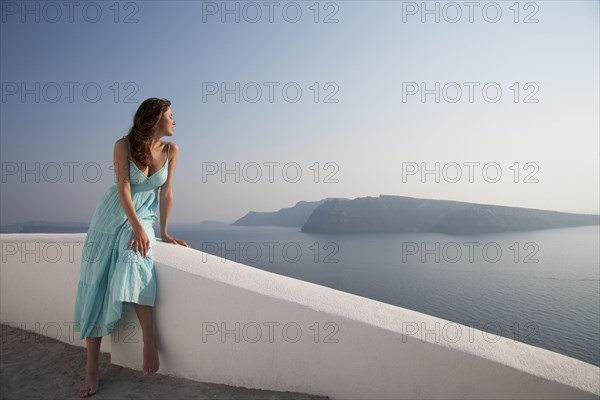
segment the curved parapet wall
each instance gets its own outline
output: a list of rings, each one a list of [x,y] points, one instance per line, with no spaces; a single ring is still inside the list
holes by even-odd
[[[318,285],[274,274],[195,250],[160,242],[153,248],[158,284],[158,297],[154,311],[160,359],[160,373],[235,386],[326,395],[332,399],[503,398],[523,399],[598,398],[600,394],[600,368],[582,361],[445,320]],[[37,322],[41,333],[71,343],[86,345],[69,330],[85,234],[2,234],[1,299],[1,322],[34,330]],[[143,341],[136,314],[126,307],[123,315],[109,339],[102,342],[111,352],[111,363],[141,370]]]

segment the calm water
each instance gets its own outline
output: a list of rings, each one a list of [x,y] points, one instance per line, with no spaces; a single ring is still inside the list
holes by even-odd
[[[296,228],[260,227],[238,227],[221,224],[207,224],[196,230],[171,229],[170,234],[185,240],[191,247],[263,270],[314,283],[485,330],[490,333],[491,340],[497,334],[560,353],[600,366],[600,228],[596,227],[542,230],[529,232],[467,236],[451,236],[439,234],[334,235],[304,234]]]

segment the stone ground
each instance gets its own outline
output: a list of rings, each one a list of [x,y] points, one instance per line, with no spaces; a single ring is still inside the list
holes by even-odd
[[[79,399],[78,388],[83,383],[86,355],[86,349],[0,323],[1,334],[0,341],[0,399]],[[219,384],[199,382],[182,378],[158,374],[145,376],[142,372],[110,364],[110,354],[101,351],[99,361],[100,372],[99,391],[90,399],[221,399],[244,400],[256,399],[275,400],[295,400],[330,399],[325,396],[316,396],[299,393],[250,389]]]

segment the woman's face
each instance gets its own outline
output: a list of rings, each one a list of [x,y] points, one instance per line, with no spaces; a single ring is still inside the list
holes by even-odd
[[[161,117],[160,125],[159,129],[167,135],[173,135],[174,127],[176,124],[175,120],[173,119],[173,115],[171,110],[169,106]]]

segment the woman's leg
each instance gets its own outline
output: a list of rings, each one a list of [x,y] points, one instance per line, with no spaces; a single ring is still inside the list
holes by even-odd
[[[137,314],[143,333],[143,371],[145,375],[153,374],[159,370],[159,362],[153,325],[152,316],[152,307],[149,306],[132,303]]]
[[[82,387],[80,387],[80,397],[85,397],[93,395],[98,390],[99,372],[98,361],[102,338],[103,337],[90,337],[86,338],[87,356],[86,368],[85,381]]]

